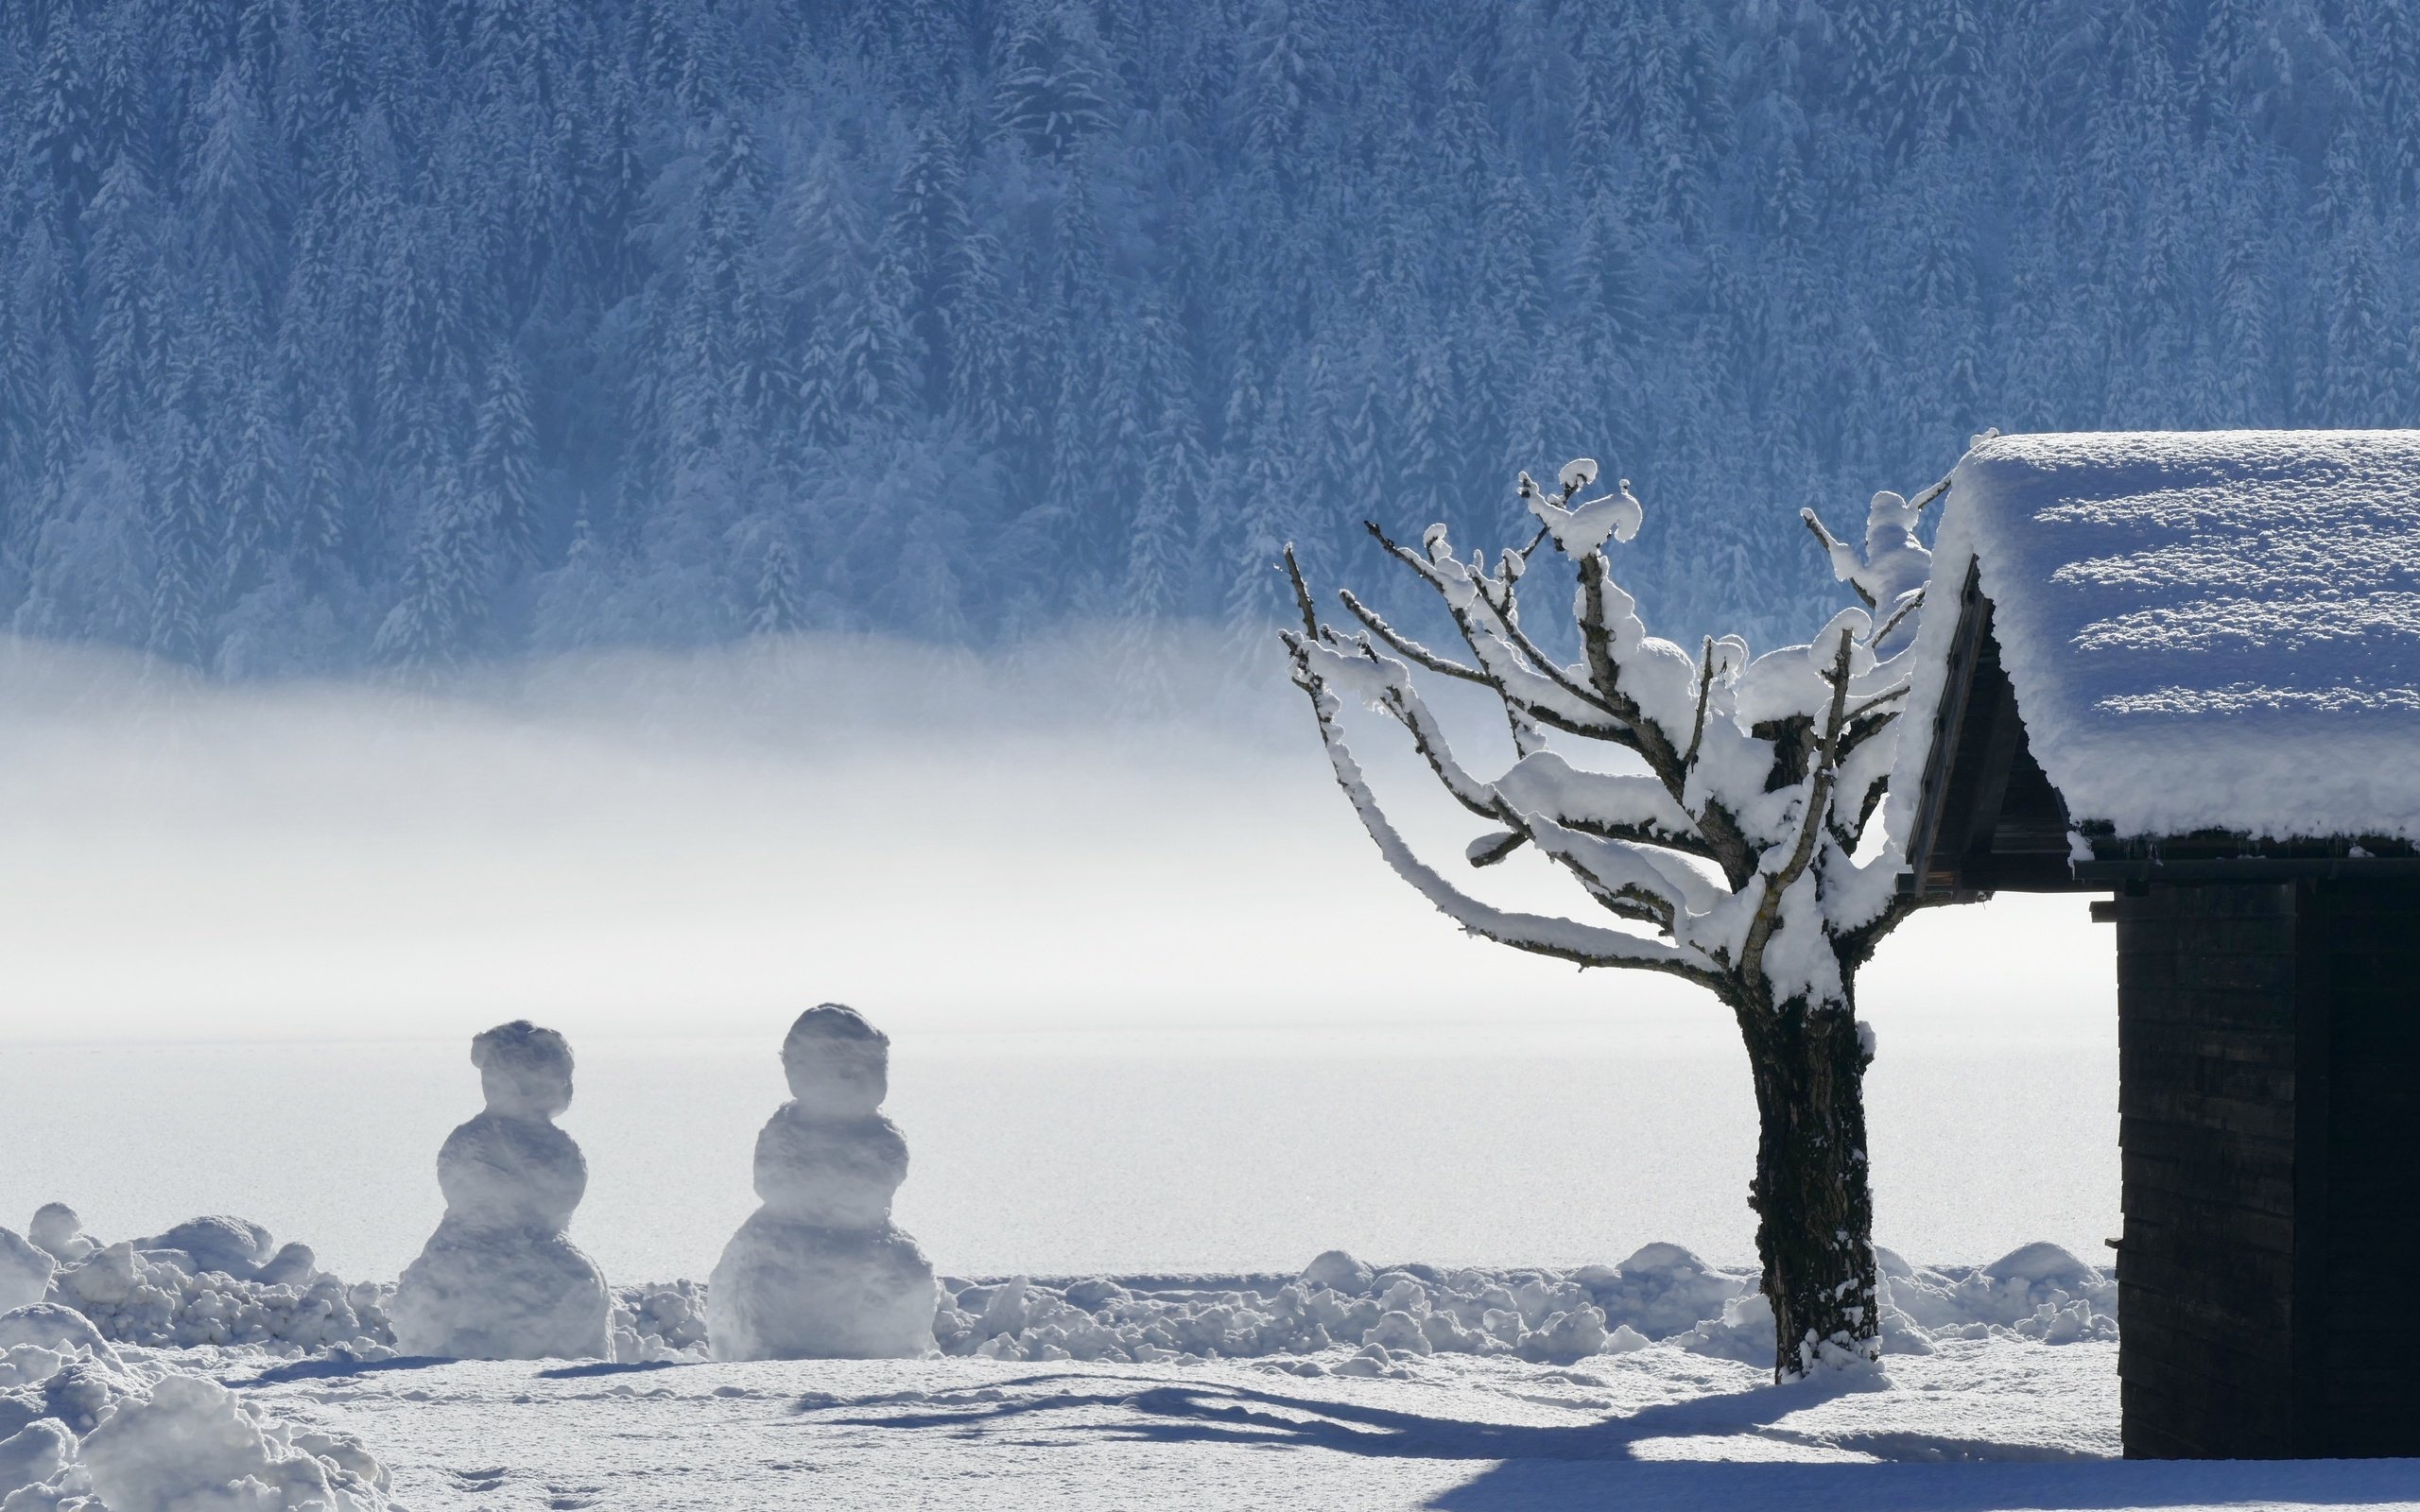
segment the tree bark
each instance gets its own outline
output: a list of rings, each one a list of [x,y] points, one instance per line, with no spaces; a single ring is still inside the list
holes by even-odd
[[[1757,1243],[1763,1266],[1762,1292],[1772,1305],[1776,1330],[1775,1381],[1795,1380],[1821,1363],[1841,1364],[1879,1358],[1879,1314],[1861,1077],[1869,1060],[1851,1005],[1793,1002],[1774,1007],[1750,1004],[1740,1013],[1760,1109],[1758,1165],[1750,1201],[1759,1217]]]

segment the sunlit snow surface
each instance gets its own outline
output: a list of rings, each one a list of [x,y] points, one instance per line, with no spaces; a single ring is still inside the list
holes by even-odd
[[[1042,1366],[978,1361],[740,1364],[626,1367],[482,1363],[349,1367],[318,1364],[224,1373],[282,1418],[358,1433],[391,1470],[397,1501],[421,1512],[443,1508],[1093,1508],[1167,1506],[1232,1508],[2094,1507],[2408,1503],[2420,1498],[2420,1469],[2410,1461],[2257,1465],[2118,1462],[2115,1347],[1996,1340],[1947,1343],[1933,1356],[1890,1359],[1887,1382],[1772,1388],[1757,1368],[1661,1347],[1567,1367],[1445,1356],[1411,1361],[1406,1381],[1296,1377],[1276,1362]]]

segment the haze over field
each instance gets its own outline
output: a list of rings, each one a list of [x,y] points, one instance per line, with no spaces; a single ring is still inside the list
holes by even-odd
[[[1170,647],[1183,680],[1209,691],[1194,715],[1135,719],[1097,697],[1095,639],[993,659],[858,640],[531,663],[420,694],[346,684],[178,685],[122,660],[16,644],[0,662],[0,1083],[40,1136],[0,1177],[0,1213],[66,1195],[104,1232],[154,1228],[197,1205],[239,1211],[312,1243],[346,1274],[392,1274],[438,1211],[428,1154],[476,1097],[461,1047],[470,1032],[524,1014],[569,1033],[584,1070],[570,1117],[595,1171],[579,1230],[616,1276],[697,1274],[748,1205],[746,1148],[780,1092],[771,1049],[800,1005],[852,1002],[899,1036],[891,1109],[915,1139],[902,1217],[958,1269],[1293,1265],[1330,1243],[1438,1260],[1608,1259],[1659,1238],[1745,1260],[1751,1218],[1737,1194],[1754,1130],[1736,1035],[1718,1005],[1678,983],[1573,970],[1472,940],[1385,876],[1333,785],[1292,690],[1236,677],[1218,647]],[[1862,986],[1884,1049],[1872,1078],[1884,1240],[1936,1258],[1978,1260],[2041,1235],[2097,1246],[2116,1205],[2111,942],[2072,900],[2014,900],[1921,918],[1892,941]],[[1423,800],[1426,786],[1374,720],[1357,736],[1392,792]],[[1508,866],[1480,877],[1506,902],[1560,901],[1560,881]],[[1465,835],[1456,816],[1413,807],[1430,854],[1449,859]]]

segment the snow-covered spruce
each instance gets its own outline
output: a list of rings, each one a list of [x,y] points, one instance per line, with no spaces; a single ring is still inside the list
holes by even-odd
[[[440,1226],[400,1280],[390,1307],[396,1343],[407,1354],[462,1358],[603,1358],[609,1352],[610,1298],[602,1273],[564,1232],[586,1187],[586,1164],[576,1143],[551,1122],[572,1100],[573,1057],[565,1040],[557,1032],[516,1020],[475,1038],[471,1058],[480,1072],[487,1108],[450,1134],[439,1156],[439,1178],[448,1207]]]
[[[1659,971],[1703,986],[1732,1010],[1747,1048],[1761,1119],[1751,1203],[1757,1212],[1763,1292],[1777,1320],[1776,1374],[1874,1360],[1881,1336],[1861,1083],[1873,1047],[1854,1009],[1854,974],[1915,903],[1896,894],[1900,851],[1891,837],[1859,859],[1891,769],[1910,657],[1877,657],[1921,606],[1928,559],[1911,534],[1915,507],[1893,493],[1874,498],[1863,558],[1808,521],[1865,605],[1841,610],[1812,642],[1752,658],[1741,637],[1706,638],[1696,656],[1647,633],[1631,596],[1615,582],[1608,543],[1633,540],[1645,512],[1627,486],[1582,503],[1598,464],[1576,459],[1548,490],[1523,474],[1518,489],[1539,528],[1527,545],[1461,561],[1439,524],[1413,548],[1370,532],[1444,603],[1468,656],[1424,646],[1347,591],[1340,602],[1360,627],[1349,634],[1322,622],[1290,547],[1286,554],[1302,626],[1284,636],[1340,784],[1384,857],[1398,874],[1470,934],[1582,965]],[[1370,789],[1340,724],[1349,699],[1396,721],[1451,798],[1489,827],[1465,851],[1471,866],[1491,867],[1525,847],[1569,873],[1607,923],[1504,911],[1467,894],[1414,853]],[[1491,778],[1463,764],[1424,698],[1415,671],[1485,687],[1500,703],[1512,736],[1512,762]],[[1517,595],[1538,548],[1549,542],[1571,567],[1578,662],[1560,661],[1524,628]]]
[[[887,1091],[888,1038],[847,1006],[826,1004],[803,1012],[786,1036],[780,1054],[793,1099],[778,1108],[760,1134],[754,1155],[754,1187],[763,1202],[730,1240],[713,1274],[707,1299],[708,1334],[717,1359],[909,1357],[932,1351],[936,1289],[932,1269],[914,1241],[890,1222],[891,1200],[907,1173],[908,1151],[897,1127],[878,1110]]]

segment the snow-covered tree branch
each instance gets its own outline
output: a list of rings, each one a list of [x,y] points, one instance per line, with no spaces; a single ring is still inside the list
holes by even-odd
[[[1833,537],[1810,509],[1802,517],[1861,604],[1841,610],[1811,642],[1753,657],[1741,637],[1706,638],[1695,654],[1647,633],[1634,598],[1616,583],[1610,551],[1636,537],[1646,514],[1627,484],[1583,501],[1599,473],[1593,459],[1568,463],[1551,490],[1522,474],[1519,491],[1539,526],[1526,544],[1462,560],[1439,524],[1414,549],[1369,527],[1386,552],[1439,595],[1467,655],[1425,645],[1348,590],[1340,594],[1351,627],[1324,622],[1290,547],[1284,558],[1302,624],[1283,636],[1340,787],[1391,868],[1468,933],[1579,965],[1659,971],[1703,985],[1734,1011],[1751,1056],[1763,1127],[1754,1196],[1781,1375],[1876,1357],[1880,1340],[1861,1092],[1872,1040],[1854,1016],[1855,972],[1913,903],[1895,889],[1902,862],[1895,837],[1868,834],[1891,768],[1912,629],[1930,563],[1913,530],[1921,508],[1944,490],[1874,496],[1863,551]],[[1371,789],[1342,724],[1354,702],[1390,717],[1455,803],[1489,826],[1464,851],[1470,867],[1492,868],[1527,846],[1568,876],[1601,919],[1507,912],[1471,894],[1417,855]],[[1511,761],[1491,776],[1461,755],[1420,690],[1420,674],[1483,686],[1496,696],[1511,734]],[[1557,558],[1571,575],[1576,661],[1558,660],[1523,627],[1520,593],[1530,573]]]

